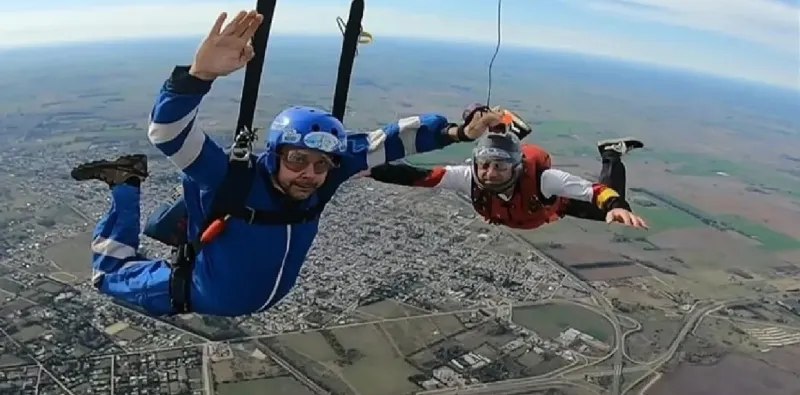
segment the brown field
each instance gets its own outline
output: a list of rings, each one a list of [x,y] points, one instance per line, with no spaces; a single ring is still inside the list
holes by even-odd
[[[588,281],[607,281],[623,279],[627,278],[647,276],[649,272],[643,268],[634,264],[629,264],[623,266],[602,268],[580,269],[576,270],[577,274]]]
[[[620,281],[614,284],[613,288],[608,289],[607,294],[607,298],[616,298],[628,302],[639,303],[646,306],[650,306],[658,308],[674,308],[676,303],[666,297],[665,292],[676,292],[675,288],[668,284],[660,282],[657,277],[646,277]]]
[[[87,279],[91,274],[91,253],[90,248],[92,233],[87,232],[70,239],[66,240],[48,247],[44,250],[44,255],[56,263],[62,270],[82,279]]]
[[[619,255],[609,251],[584,245],[571,243],[569,244],[562,244],[564,248],[549,248],[545,245],[537,245],[540,249],[547,251],[547,254],[569,266],[591,263],[602,262],[626,262],[627,260]]]
[[[377,325],[391,337],[399,350],[404,356],[412,354],[419,350],[430,346],[438,341],[442,340],[464,330],[464,326],[455,316],[449,315],[443,316],[419,318],[405,320],[381,323]]]
[[[339,386],[347,387],[354,392],[365,394],[405,394],[418,390],[417,386],[408,381],[407,377],[420,372],[406,361],[405,357],[421,350],[430,351],[427,347],[464,329],[463,325],[453,314],[431,317],[414,317],[404,320],[331,329],[331,332],[344,349],[357,350],[360,355],[351,365],[342,365],[337,362],[340,358],[321,332],[311,332],[279,336],[278,340],[296,355],[288,357],[307,370],[313,370],[316,375],[324,376],[326,384],[333,385],[334,380],[339,381]],[[384,310],[378,309],[371,312],[378,314],[385,312],[387,307],[398,306],[396,302],[382,304]],[[480,333],[481,342],[486,341],[486,334]]]
[[[607,250],[579,244],[563,244],[563,248],[550,248],[545,245],[537,245],[538,248],[556,260],[569,267],[582,277],[588,281],[604,281],[634,277],[648,276],[649,272],[644,268],[634,264],[620,255]],[[592,266],[597,263],[619,263],[619,266],[600,267]]]
[[[676,250],[677,254],[687,260],[693,260],[692,264],[707,263],[712,267],[762,269],[782,264],[779,260],[770,254],[759,250],[746,244],[726,233],[710,228],[668,230],[647,238],[653,243],[662,248]]]
[[[788,395],[800,393],[800,380],[796,379],[800,369],[796,362],[800,354],[784,354],[788,351],[784,351],[774,356],[770,356],[773,352],[767,353],[766,362],[753,357],[739,354],[731,354],[725,357],[718,363],[711,366],[681,365],[673,372],[668,374],[656,383],[647,391],[646,395],[717,395],[721,394],[730,395]],[[785,362],[781,368],[776,368],[772,358]]]
[[[430,312],[393,300],[386,299],[372,304],[359,307],[357,311],[367,314],[371,316],[390,319],[394,318],[411,317],[427,314]]]
[[[766,195],[762,193],[747,191],[746,185],[733,178],[725,177],[712,178],[704,177],[674,176],[670,177],[670,187],[665,189],[662,185],[660,190],[713,215],[736,214],[758,224],[763,224],[778,232],[800,239],[800,210],[784,197],[777,194]]]
[[[786,263],[790,264],[794,264],[800,262],[800,251],[796,250],[794,251],[789,251],[775,254],[776,257]]]

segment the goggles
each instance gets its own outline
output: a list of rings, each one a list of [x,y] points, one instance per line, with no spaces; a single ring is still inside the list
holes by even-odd
[[[282,164],[291,171],[296,172],[301,172],[305,170],[310,166],[313,168],[313,172],[318,175],[324,174],[335,168],[339,167],[331,158],[323,154],[321,159],[314,161],[310,154],[297,150],[287,150],[280,155]]]

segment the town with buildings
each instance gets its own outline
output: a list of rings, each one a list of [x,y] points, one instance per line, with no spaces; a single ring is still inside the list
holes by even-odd
[[[0,244],[0,351],[0,394],[202,394],[206,390],[203,378],[204,364],[226,359],[217,351],[205,349],[217,339],[268,336],[367,322],[356,310],[362,306],[390,299],[431,312],[502,308],[506,300],[535,302],[556,297],[571,298],[585,295],[585,290],[529,250],[522,248],[491,249],[486,247],[504,236],[495,228],[486,226],[458,196],[442,192],[411,190],[358,179],[349,183],[329,206],[320,227],[319,235],[294,293],[271,311],[235,321],[190,315],[157,319],[103,297],[89,285],[90,265],[88,247],[91,229],[109,205],[109,195],[100,184],[72,184],[65,176],[69,165],[84,159],[84,155],[43,144],[34,156],[29,148],[15,148],[2,153],[0,169],[19,184]],[[466,353],[431,371],[429,379],[418,382],[422,389],[474,382],[481,378],[461,375],[493,362],[480,354]],[[151,160],[151,177],[143,190],[143,217],[174,192],[178,180],[165,160]],[[509,352],[523,350],[538,353],[553,352],[556,358],[572,359],[568,346],[574,340],[542,339],[516,325],[511,325],[518,338],[503,346]],[[144,237],[140,247],[147,255],[169,257],[170,249]],[[42,157],[41,164],[27,159],[25,167],[13,165],[23,158]],[[46,172],[47,163],[61,163],[63,168]],[[115,147],[92,147],[107,153]],[[204,363],[204,355],[214,355]]]

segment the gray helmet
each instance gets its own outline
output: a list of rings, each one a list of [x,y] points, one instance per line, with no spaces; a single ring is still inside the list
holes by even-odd
[[[523,157],[521,143],[518,137],[513,133],[504,133],[488,132],[478,139],[472,152],[473,174],[473,178],[476,184],[481,188],[497,192],[503,191],[515,184],[521,173],[522,161]],[[488,159],[510,163],[513,167],[513,176],[507,181],[498,185],[485,185],[477,176],[478,164],[481,159]]]

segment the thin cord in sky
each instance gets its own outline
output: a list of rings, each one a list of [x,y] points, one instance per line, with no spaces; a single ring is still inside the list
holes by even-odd
[[[486,106],[490,107],[491,96],[492,86],[492,73],[494,62],[499,52],[501,44],[502,36],[501,32],[502,30],[501,20],[502,0],[497,0],[496,31],[496,45],[494,53],[490,61],[488,68],[488,88]]]

